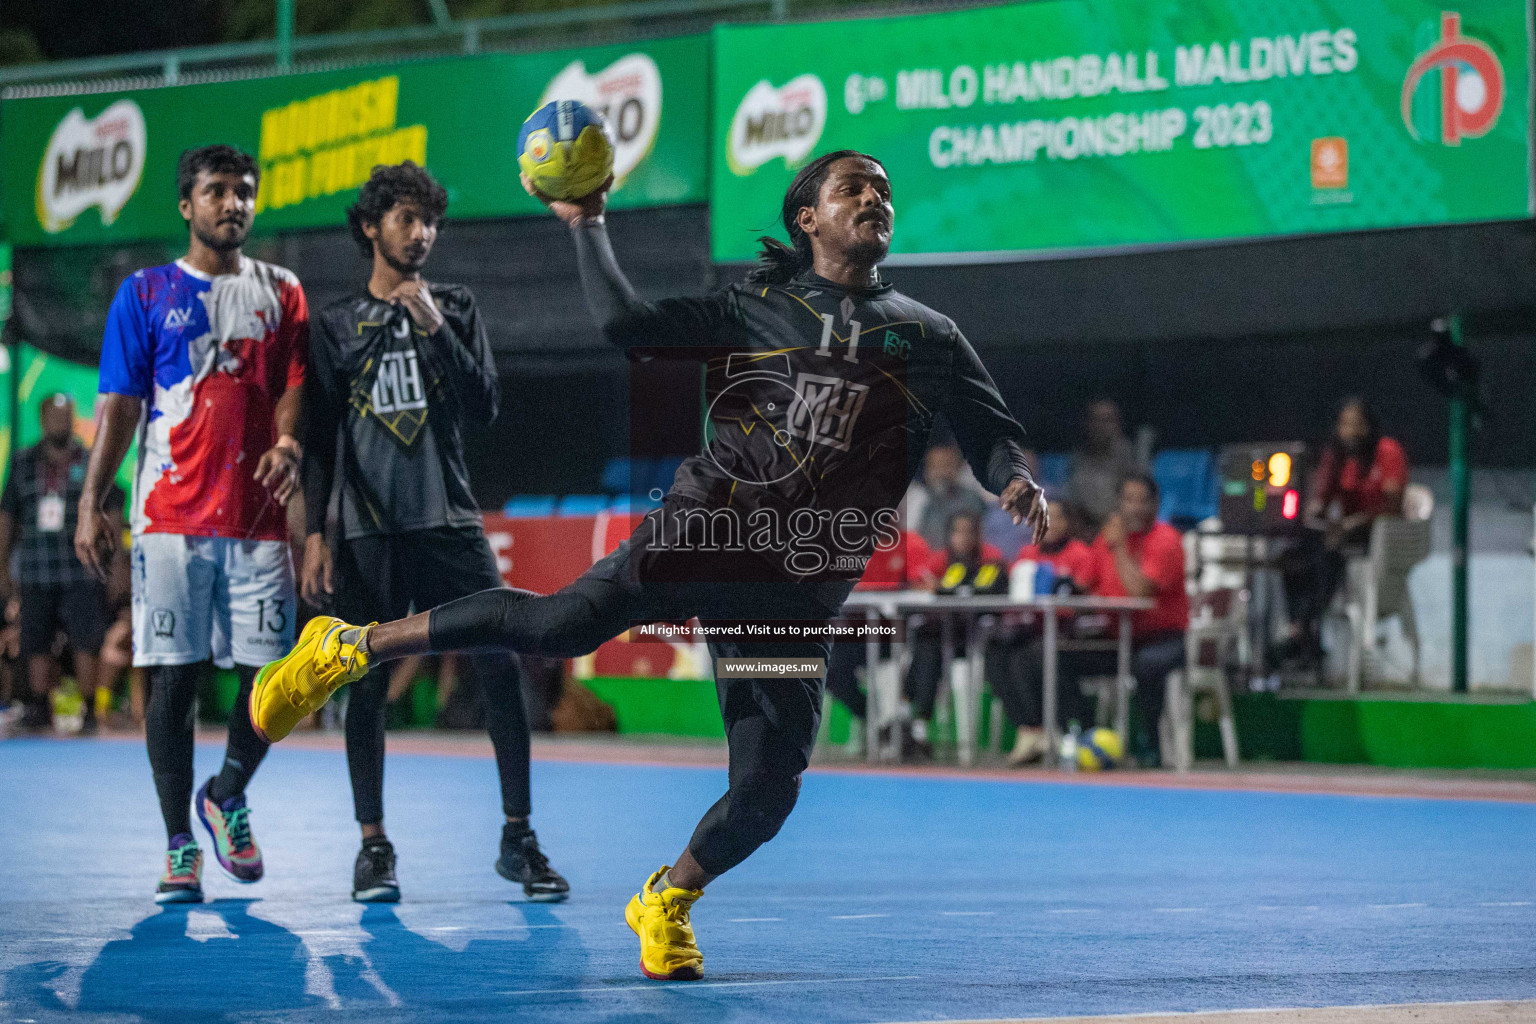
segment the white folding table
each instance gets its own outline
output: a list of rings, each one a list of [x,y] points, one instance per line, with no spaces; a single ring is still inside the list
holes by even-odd
[[[917,614],[939,617],[943,634],[943,679],[949,679],[953,655],[953,622],[967,621],[966,693],[956,700],[956,729],[960,763],[968,766],[974,763],[985,637],[975,623],[981,616],[1026,611],[1041,612],[1044,653],[1043,678],[1043,720],[1049,751],[1059,750],[1058,701],[1059,611],[1116,615],[1118,619],[1116,646],[1118,657],[1117,672],[1123,692],[1130,689],[1132,645],[1131,626],[1133,612],[1152,609],[1155,603],[1149,598],[1038,595],[1020,600],[1004,595],[967,596],[939,595],[923,591],[854,591],[844,603],[844,617],[854,618],[860,613],[869,621],[909,620]],[[901,693],[901,669],[905,640],[892,641],[890,660],[896,671],[879,672],[881,640],[871,635],[867,640],[868,713],[866,750],[869,761],[900,760],[900,743],[894,729],[887,745],[879,742],[880,725],[893,720]]]

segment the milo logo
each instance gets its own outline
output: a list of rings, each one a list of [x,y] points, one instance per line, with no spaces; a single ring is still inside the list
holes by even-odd
[[[54,129],[40,164],[36,185],[36,211],[39,223],[48,234],[67,230],[81,213],[94,206],[99,209],[102,225],[111,225],[138,186],[145,162],[146,130],[142,111],[133,100],[124,99],[114,102],[93,119],[86,119],[81,108],[73,108]]]
[[[825,87],[817,75],[806,73],[777,88],[764,79],[752,87],[739,104],[733,117],[727,142],[727,162],[733,173],[744,177],[775,158],[782,158],[789,167],[801,162],[813,151],[825,128],[827,113],[827,97]]]
[[[615,149],[614,169],[615,187],[646,158],[655,143],[662,111],[662,79],[655,61],[644,53],[633,53],[618,59],[600,71],[589,73],[583,61],[573,61],[560,71],[545,88],[540,106],[557,99],[574,99],[586,104],[606,120]]]

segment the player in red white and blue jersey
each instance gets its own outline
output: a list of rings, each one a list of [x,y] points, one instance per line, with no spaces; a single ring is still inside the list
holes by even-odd
[[[101,357],[96,440],[81,501],[75,549],[85,564],[104,577],[115,539],[101,507],[131,441],[138,440],[132,503],[132,603],[134,662],[151,674],[145,737],[170,847],[157,902],[200,902],[201,851],[192,836],[194,700],[205,661],[237,669],[241,688],[231,716],[225,765],[195,795],[196,812],[211,836],[217,861],[236,881],[255,882],[264,872],[243,793],[269,746],[251,726],[246,701],[257,668],[292,646],[296,603],[285,506],[295,492],[301,451],[295,438],[308,350],[308,310],[303,290],[291,271],[244,256],[242,248],[253,221],[259,170],[253,158],[226,145],[183,152],[178,169],[179,206],[191,234],[187,256],[174,263],[138,271],[123,282],[109,310]]]

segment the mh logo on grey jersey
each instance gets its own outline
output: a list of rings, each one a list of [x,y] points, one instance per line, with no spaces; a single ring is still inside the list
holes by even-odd
[[[425,409],[427,404],[417,354],[414,349],[382,354],[371,392],[371,403],[376,414],[387,415],[412,410]]]

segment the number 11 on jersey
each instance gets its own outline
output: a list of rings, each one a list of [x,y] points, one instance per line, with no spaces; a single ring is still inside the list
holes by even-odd
[[[834,322],[834,318],[831,313],[821,314],[823,329],[817,354],[826,357],[831,355],[830,349]],[[846,362],[858,363],[857,350],[862,326],[859,321],[849,321],[850,333],[848,341],[848,350],[843,357]]]

